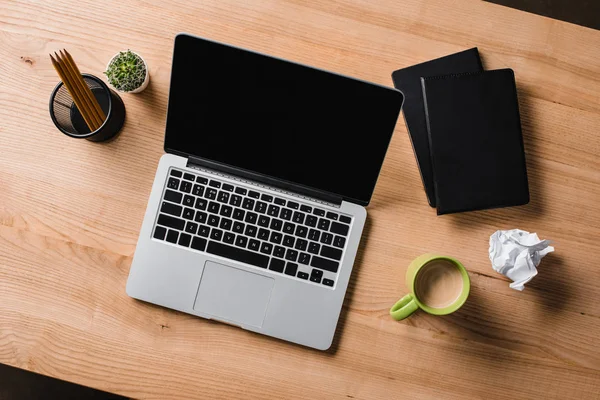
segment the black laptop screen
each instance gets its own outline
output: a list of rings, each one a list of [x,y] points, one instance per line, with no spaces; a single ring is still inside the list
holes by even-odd
[[[343,198],[363,204],[369,202],[400,111],[403,95],[398,91],[225,45],[185,35],[177,35],[172,70],[165,143],[165,151],[190,155],[338,195]]]

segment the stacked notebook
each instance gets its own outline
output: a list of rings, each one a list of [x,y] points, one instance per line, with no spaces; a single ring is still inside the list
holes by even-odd
[[[395,71],[392,75],[395,87],[404,93],[405,100],[403,112],[429,203],[441,214],[526,204],[530,200],[514,73],[511,69],[483,71],[477,48],[465,51]]]

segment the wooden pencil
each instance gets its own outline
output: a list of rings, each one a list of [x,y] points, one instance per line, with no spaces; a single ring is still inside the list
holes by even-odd
[[[90,131],[94,131],[96,126],[94,121],[91,115],[91,111],[88,111],[86,106],[78,91],[74,87],[70,79],[66,74],[62,67],[57,60],[53,58],[51,54],[50,55],[51,61],[57,73],[65,86],[71,95],[76,106],[80,112],[84,120]]]
[[[92,104],[94,110],[98,116],[100,120],[100,126],[106,118],[106,117],[97,100],[90,88],[85,83],[82,75],[72,57],[68,51],[64,48],[64,52],[69,63],[74,70],[76,74],[79,78],[85,89],[85,92],[90,100]]]

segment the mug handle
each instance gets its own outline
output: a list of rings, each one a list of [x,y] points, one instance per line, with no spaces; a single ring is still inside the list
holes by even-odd
[[[390,310],[390,314],[392,318],[398,321],[404,319],[409,316],[419,308],[412,294],[409,293],[393,305]]]

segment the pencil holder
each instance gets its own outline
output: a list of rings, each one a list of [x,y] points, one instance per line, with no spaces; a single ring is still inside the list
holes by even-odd
[[[99,142],[106,141],[114,137],[120,132],[125,120],[125,107],[123,102],[117,93],[109,88],[101,79],[89,74],[82,74],[85,83],[90,89],[97,100],[106,117],[102,124],[98,129],[91,131],[88,127],[83,117],[66,87],[60,82],[54,89],[50,97],[49,106],[50,115],[55,126],[62,132],[68,136],[75,138],[83,138],[95,142]]]

